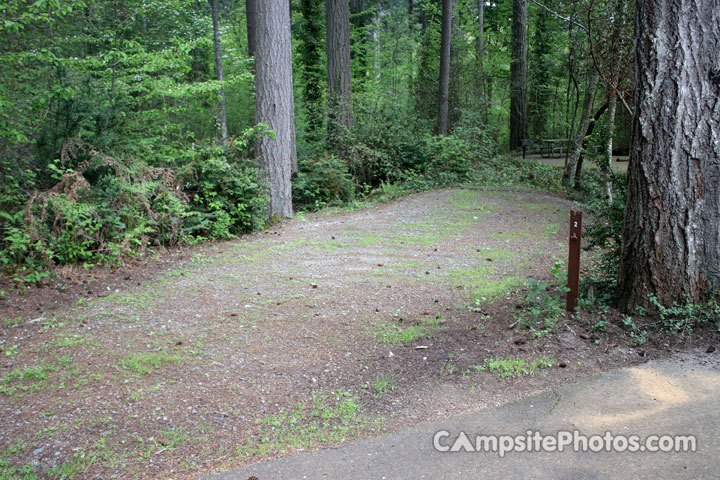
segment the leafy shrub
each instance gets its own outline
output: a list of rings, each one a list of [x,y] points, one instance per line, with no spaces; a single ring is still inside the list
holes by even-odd
[[[327,205],[347,203],[353,199],[355,192],[355,185],[344,162],[337,157],[332,155],[325,154],[317,159],[308,159],[299,161],[299,172],[293,184],[293,201],[298,206],[313,209],[317,209]]]
[[[231,144],[225,149],[212,145],[198,148],[191,160],[180,168],[179,181],[190,202],[189,209],[183,220],[185,235],[189,235],[194,241],[206,238],[229,238],[238,233],[250,232],[263,224],[263,218],[267,203],[265,184],[255,162],[243,157],[243,153],[248,144],[240,140]]]
[[[80,263],[119,263],[125,256],[142,254],[149,246],[160,245],[170,246],[207,238],[226,238],[238,233],[252,230],[261,224],[266,206],[266,190],[257,167],[245,156],[249,139],[260,130],[253,129],[225,149],[213,145],[197,147],[187,152],[176,169],[152,167],[143,162],[129,158],[120,161],[91,149],[80,141],[70,140],[63,149],[61,158],[50,166],[57,181],[51,188],[31,195],[24,208],[13,213],[3,212],[0,216],[0,267],[7,272],[14,272],[17,281],[38,281],[47,276],[43,270],[50,266]]]
[[[593,220],[585,228],[585,237],[588,241],[587,250],[602,249],[601,260],[601,277],[592,279],[588,282],[596,286],[599,291],[600,297],[604,296],[610,301],[615,295],[620,256],[620,250],[623,228],[625,206],[627,197],[626,174],[622,173],[616,173],[613,178],[613,200],[611,204],[605,200],[602,188],[599,184],[594,190],[594,194],[590,195],[585,205]]]
[[[177,206],[176,216],[184,213],[183,195],[176,187],[174,172],[170,169],[152,168],[141,162],[119,162],[110,157],[88,149],[79,141],[64,151],[68,156],[84,158],[76,169],[63,169],[66,157],[55,164],[58,181],[51,189],[31,195],[23,212],[15,215],[23,217],[22,238],[16,225],[6,229],[3,252],[4,264],[19,262],[18,254],[26,255],[25,264],[39,259],[48,264],[68,264],[82,262],[118,262],[122,256],[142,253],[148,244],[174,244],[181,240],[181,225],[173,218],[156,214],[154,210],[167,204],[164,200],[172,196]],[[19,243],[13,239],[26,239],[25,247],[20,249]]]

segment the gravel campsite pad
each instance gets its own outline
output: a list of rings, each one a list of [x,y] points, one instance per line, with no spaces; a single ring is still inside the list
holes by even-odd
[[[547,336],[517,326],[520,304],[530,279],[550,283],[555,259],[566,259],[569,202],[551,196],[510,189],[451,189],[425,193],[356,210],[303,215],[262,233],[188,249],[170,261],[150,260],[134,269],[90,276],[72,288],[72,303],[27,306],[42,290],[3,298],[0,331],[0,477],[38,478],[192,478],[237,465],[338,443],[511,401],[613,367],[644,361],[630,346],[605,343],[578,319],[567,317]],[[46,288],[56,298],[70,298],[70,294]]]

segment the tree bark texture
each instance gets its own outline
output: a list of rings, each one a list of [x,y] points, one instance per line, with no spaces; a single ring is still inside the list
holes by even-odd
[[[638,0],[636,22],[636,64],[634,110],[628,182],[628,197],[626,206],[619,274],[620,308],[629,312],[637,305],[648,305],[648,294],[653,294],[661,304],[668,306],[675,302],[699,302],[718,294],[720,287],[720,142],[720,9],[716,0]]]
[[[441,40],[439,84],[439,89],[437,131],[439,135],[447,136],[449,132],[449,94],[450,72],[451,42],[452,34],[451,30],[452,22],[452,12],[453,0],[442,0]]]
[[[276,137],[266,136],[258,141],[256,151],[261,167],[270,185],[270,194],[269,217],[287,218],[292,215],[291,175],[295,158],[294,116],[292,70],[292,56],[290,30],[290,21],[288,0],[259,1],[256,5],[256,41],[256,122],[267,124]]]
[[[527,138],[528,133],[527,96],[527,77],[528,73],[527,62],[527,0],[513,0],[511,56],[511,62],[510,66],[511,74],[510,109],[510,137],[509,146],[511,151],[520,148],[522,144],[522,140]]]
[[[326,0],[326,43],[328,78],[328,110],[330,123],[329,127],[331,139],[337,134],[339,129],[351,130],[354,122],[353,115],[351,77],[350,49],[349,5],[347,0]]]
[[[223,71],[220,39],[219,26],[219,18],[217,4],[217,0],[209,0],[211,8],[214,37],[215,61],[215,66],[217,79],[222,85],[223,79]],[[223,144],[227,143],[228,139],[228,134],[226,114],[226,104],[224,88],[221,85],[219,92],[220,99],[219,104],[220,124],[221,136]]]
[[[594,95],[599,79],[599,72],[590,64],[587,76],[587,83],[584,95],[580,121],[572,141],[570,155],[564,169],[562,180],[563,185],[567,187],[572,187],[575,179],[578,165],[582,152],[583,145],[591,120]]]

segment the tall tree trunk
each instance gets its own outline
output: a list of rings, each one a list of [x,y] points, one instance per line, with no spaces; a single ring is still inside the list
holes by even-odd
[[[720,10],[716,0],[638,0],[636,22],[636,75],[632,134],[628,180],[628,197],[626,206],[619,274],[619,306],[629,313],[635,305],[648,305],[648,294],[652,294],[663,305],[668,306],[675,302],[700,302],[717,295],[720,289],[720,116]]]
[[[303,19],[299,28],[301,40],[300,54],[303,65],[302,69],[304,106],[306,110],[308,126],[308,135],[311,143],[320,139],[320,132],[324,124],[324,117],[322,101],[322,92],[321,77],[322,73],[321,55],[323,39],[322,35],[321,0],[301,0],[300,8]]]
[[[192,61],[192,65],[190,73],[190,76],[194,82],[201,82],[207,79],[209,71],[208,64],[204,55],[204,49],[200,46],[196,46],[191,51]],[[199,0],[195,0],[194,5],[194,11],[197,16],[201,15],[200,7],[201,7]]]
[[[576,177],[578,162],[582,153],[583,144],[591,119],[592,109],[594,96],[599,77],[597,70],[590,64],[587,76],[587,83],[583,101],[580,121],[574,136],[572,144],[572,150],[566,163],[562,178],[563,185],[567,187],[573,187],[574,180]]]
[[[613,204],[613,198],[612,168],[613,162],[613,136],[614,132],[617,102],[617,92],[611,89],[608,95],[608,117],[607,121],[608,125],[608,136],[606,146],[606,155],[607,157],[602,168],[605,178],[604,182],[605,198],[608,204]]]
[[[476,92],[481,118],[485,125],[487,125],[487,113],[488,107],[485,96],[484,56],[485,52],[484,43],[484,8],[485,0],[477,0],[478,20],[478,26],[476,48]]]
[[[356,32],[353,36],[353,41],[351,47],[351,62],[355,67],[357,73],[356,78],[355,87],[356,91],[361,91],[368,73],[368,63],[367,52],[369,40],[367,32],[363,32],[360,36]],[[367,11],[365,11],[366,7],[365,0],[350,0],[350,20],[354,30],[364,29],[369,21]]]
[[[248,47],[248,56],[253,58],[256,56],[257,32],[257,5],[259,0],[246,0],[246,19],[247,25]]]
[[[223,144],[227,143],[228,139],[228,134],[226,114],[226,105],[224,87],[222,86],[223,78],[223,71],[220,39],[219,26],[219,18],[217,4],[217,0],[209,0],[212,12],[212,18],[214,37],[215,61],[215,66],[217,79],[221,84],[219,92],[220,98],[219,102],[220,120],[220,126],[222,141]]]
[[[532,62],[529,69],[532,74],[533,95],[530,108],[532,112],[529,129],[531,135],[537,137],[545,137],[548,133],[548,121],[551,99],[551,80],[552,58],[554,49],[553,40],[554,36],[553,27],[557,25],[552,19],[551,14],[544,9],[540,9],[536,14],[532,42]]]
[[[458,47],[463,41],[459,17],[460,13],[459,0],[452,0],[451,48],[450,59],[450,74],[448,104],[448,131],[450,132],[460,120],[460,92],[461,62]]]
[[[351,77],[350,52],[349,7],[347,0],[326,0],[326,43],[328,78],[328,106],[330,139],[336,138],[341,129],[351,131],[354,122],[353,115]]]
[[[597,110],[595,114],[591,118],[589,122],[588,127],[585,133],[583,141],[583,148],[584,146],[584,140],[588,139],[592,134],[597,121],[599,120],[608,108],[608,104],[604,103],[601,108]],[[581,150],[580,154],[575,171],[575,185],[579,185],[582,175],[582,168],[584,161],[584,150]]]
[[[292,214],[291,176],[295,160],[293,88],[292,77],[292,55],[290,31],[289,0],[275,0],[264,2],[258,2],[256,12],[256,41],[256,122],[267,124],[275,134],[274,138],[266,135],[258,141],[256,152],[259,158],[261,167],[270,184],[270,194],[269,217],[289,218]]]
[[[510,68],[511,72],[510,113],[510,138],[509,145],[511,151],[520,148],[523,140],[527,138],[528,133],[527,98],[527,0],[513,0],[512,31],[511,60]]]
[[[451,41],[452,10],[453,0],[442,0],[441,46],[440,61],[439,88],[439,104],[437,126],[437,134],[447,136],[449,132],[449,93],[450,71]]]

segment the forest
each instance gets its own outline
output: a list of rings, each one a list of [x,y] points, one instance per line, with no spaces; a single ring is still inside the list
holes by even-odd
[[[0,0],[0,480],[115,478],[499,478],[716,477],[720,378],[720,13],[717,0]],[[441,453],[449,449],[450,430],[526,440],[535,429],[605,438],[605,449],[542,451]],[[648,439],[680,433],[697,438],[698,451],[626,452],[607,443],[610,433]]]
[[[299,212],[464,183],[529,186],[556,191],[578,198],[602,220],[595,231],[597,245],[614,248],[607,274],[635,304],[639,284],[659,276],[649,273],[623,280],[618,271],[628,181],[611,170],[613,154],[630,154],[632,125],[640,101],[633,68],[654,68],[636,63],[635,30],[667,22],[667,14],[649,13],[644,27],[641,7],[650,9],[654,1],[606,0],[563,1],[403,0],[300,0],[267,2],[227,0],[40,0],[2,2],[0,32],[0,267],[17,282],[43,283],[57,266],[117,264],[155,247],[189,244],[251,232]],[[558,139],[565,165],[561,173],[517,158],[523,145],[538,153],[545,139]],[[717,274],[698,276],[666,301],[705,298],[718,284]],[[684,17],[704,19],[697,30],[708,46],[716,41],[717,14],[708,0]],[[701,131],[711,176],[717,164],[716,118]],[[717,67],[699,61],[709,74],[688,77],[704,100],[703,82],[717,90]],[[688,263],[667,268],[669,272],[698,270]],[[626,272],[638,257],[625,259]],[[708,103],[705,114],[718,110]],[[708,237],[704,245],[719,244]]]

